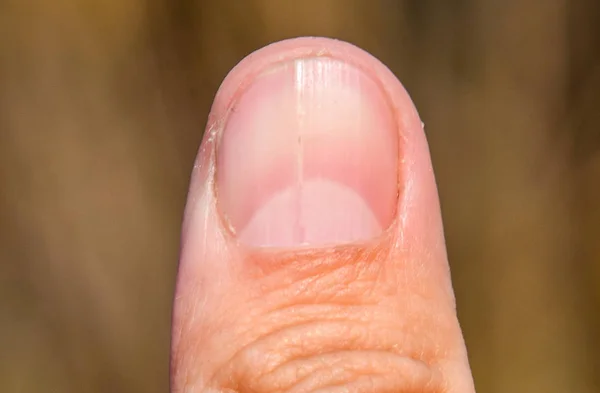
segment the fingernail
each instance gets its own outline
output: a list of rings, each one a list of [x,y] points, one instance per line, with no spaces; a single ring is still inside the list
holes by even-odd
[[[391,225],[396,209],[398,190],[398,134],[392,110],[380,85],[363,71],[342,61],[324,57],[300,59],[277,65],[261,74],[243,91],[230,111],[217,151],[216,188],[219,209],[226,223],[240,242],[257,247],[296,247],[304,245],[317,246],[363,241],[378,236]]]

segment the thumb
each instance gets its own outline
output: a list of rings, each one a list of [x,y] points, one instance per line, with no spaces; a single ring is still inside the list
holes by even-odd
[[[319,38],[303,38],[281,42],[262,49],[245,58],[227,77],[217,94],[192,178],[184,220],[181,255],[174,312],[171,369],[172,392],[474,392],[465,348],[455,311],[436,187],[422,124],[409,97],[392,73],[373,57],[350,44]]]

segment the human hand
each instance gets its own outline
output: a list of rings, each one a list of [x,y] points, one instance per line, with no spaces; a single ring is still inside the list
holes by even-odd
[[[171,368],[172,392],[374,392],[475,392],[455,308],[436,186],[423,126],[410,98],[391,72],[369,54],[348,44],[323,38],[303,38],[276,43],[247,56],[226,78],[216,96],[192,176],[182,233],[181,254],[174,312]]]

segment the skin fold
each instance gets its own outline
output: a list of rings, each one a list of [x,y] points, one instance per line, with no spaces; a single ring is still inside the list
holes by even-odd
[[[465,346],[457,317],[445,247],[437,190],[422,123],[408,94],[392,73],[371,55],[347,43],[321,38],[302,38],[275,43],[248,56],[229,73],[216,96],[193,171],[183,225],[179,269],[174,308],[171,367],[171,392],[448,392],[474,392]],[[390,119],[397,150],[388,187],[382,187],[370,201],[372,210],[391,215],[382,228],[343,242],[288,244],[265,248],[241,237],[230,204],[243,199],[243,190],[229,191],[239,182],[226,183],[231,176],[224,157],[234,143],[234,124],[246,131],[252,122],[232,118],[241,116],[244,96],[265,71],[282,64],[306,58],[334,60],[356,68],[369,77],[381,91]],[[343,117],[331,115],[319,144],[332,153],[329,161],[318,161],[323,173],[331,173],[348,158],[336,153],[347,147],[329,136],[337,122],[345,124]],[[374,127],[365,140],[365,161],[384,157],[391,143],[367,145],[368,137],[381,138]],[[325,225],[328,206],[317,218],[305,218],[305,227]],[[269,102],[270,94],[266,89],[253,100]],[[278,171],[261,172],[256,179],[277,175]],[[260,136],[267,144],[280,133]],[[325,202],[334,192],[321,194],[317,201]],[[390,200],[386,195],[393,195],[391,209],[381,205]],[[265,154],[275,154],[279,149],[270,149]]]

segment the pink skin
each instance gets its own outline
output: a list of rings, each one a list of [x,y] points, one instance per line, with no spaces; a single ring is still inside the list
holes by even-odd
[[[324,38],[302,38],[275,43],[250,55],[231,71],[217,93],[191,180],[182,233],[182,245],[174,311],[171,374],[173,392],[429,392],[463,393],[474,392],[466,351],[457,318],[444,241],[437,191],[422,123],[408,94],[392,73],[371,55],[349,44]],[[345,64],[356,72],[350,90],[359,88],[363,116],[350,121],[353,91],[328,102],[342,105],[348,116],[326,116],[332,111],[316,112],[312,126],[302,130],[303,137],[318,129],[315,137],[304,138],[300,145],[279,141],[299,132],[289,129],[296,124],[290,117],[298,116],[285,104],[291,75],[285,67],[295,60],[316,58]],[[360,219],[333,228],[333,211],[339,209]],[[259,103],[276,107],[272,119],[263,115]],[[356,126],[355,138],[338,136],[341,131]],[[260,230],[271,225],[276,229],[266,239]],[[345,231],[348,225],[365,229],[358,232]],[[290,186],[279,200],[272,196]],[[352,151],[351,160],[341,152]],[[273,130],[266,133],[264,123]],[[271,244],[279,248],[258,247]]]

